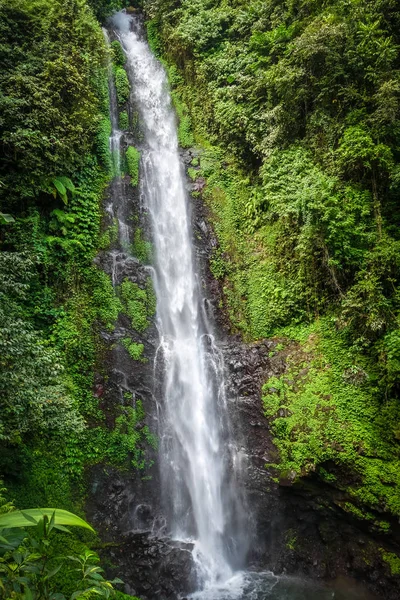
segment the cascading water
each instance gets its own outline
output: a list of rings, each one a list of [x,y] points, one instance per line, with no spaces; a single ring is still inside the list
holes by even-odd
[[[162,355],[164,370],[163,394],[160,404],[160,458],[164,498],[168,506],[170,534],[176,539],[194,540],[194,555],[200,587],[206,588],[230,579],[236,567],[240,566],[246,547],[240,528],[239,492],[234,490],[234,470],[226,437],[227,423],[223,377],[223,361],[201,311],[202,299],[195,271],[185,180],[178,151],[177,127],[164,70],[152,54],[140,30],[139,21],[125,14],[118,14],[113,22],[127,57],[127,67],[133,83],[135,103],[138,109],[144,134],[144,142],[141,148],[141,193],[143,205],[150,212],[155,253],[154,285],[157,298],[157,317],[160,339],[158,356]]]
[[[167,517],[167,531],[162,514],[158,525],[155,516],[150,535],[168,536],[168,553],[172,551],[169,538],[191,543],[178,545],[183,553],[191,546],[197,577],[197,591],[189,596],[194,600],[327,600],[331,598],[346,600],[362,597],[347,593],[343,596],[330,589],[299,579],[275,575],[269,571],[244,570],[247,551],[253,533],[240,486],[237,482],[239,455],[233,448],[227,412],[228,404],[225,394],[223,357],[216,343],[207,317],[197,276],[185,179],[179,156],[176,123],[164,70],[152,54],[142,33],[139,19],[120,12],[112,20],[113,34],[119,38],[127,57],[127,69],[133,86],[134,106],[138,109],[142,134],[140,178],[141,206],[150,216],[155,262],[152,272],[157,299],[157,320],[160,341],[155,360],[154,379],[158,381],[160,370],[163,374],[160,388],[155,390],[159,413],[160,463],[164,512]],[[130,266],[140,264],[129,252],[133,236],[130,221],[129,183],[121,171],[121,147],[130,142],[130,134],[119,130],[116,92],[110,65],[109,77],[112,130],[110,140],[115,175],[110,190],[110,201],[106,208],[111,222],[118,227],[118,240],[107,254],[109,270],[115,286],[131,275]],[[127,373],[117,372],[124,377],[117,387],[121,394],[121,404],[125,401],[125,392],[130,390]],[[119,335],[126,335],[123,325]],[[117,367],[120,356],[117,351]]]

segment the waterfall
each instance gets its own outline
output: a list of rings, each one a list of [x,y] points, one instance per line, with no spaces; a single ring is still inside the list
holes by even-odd
[[[121,152],[133,139],[131,133],[119,131],[118,104],[111,65],[109,71],[111,125],[110,145],[114,162],[114,177],[110,190],[110,201],[106,208],[109,219],[118,229],[118,239],[106,254],[105,263],[116,287],[126,276],[133,277],[132,266],[152,275],[157,299],[157,324],[159,339],[152,372],[154,376],[154,390],[149,392],[156,405],[153,418],[158,415],[160,444],[159,460],[161,485],[162,509],[151,512],[151,505],[135,503],[133,513],[144,507],[150,519],[126,519],[131,523],[146,523],[126,532],[155,540],[155,546],[147,546],[144,562],[148,561],[147,571],[157,565],[153,550],[162,559],[154,574],[164,580],[171,577],[172,585],[165,593],[156,579],[157,595],[147,597],[148,579],[143,580],[144,598],[171,598],[171,588],[181,600],[183,591],[194,587],[190,569],[195,564],[196,588],[186,599],[199,600],[346,600],[367,597],[352,594],[346,587],[345,596],[332,587],[263,570],[265,563],[248,566],[246,559],[251,541],[257,546],[257,536],[251,526],[251,512],[243,499],[241,453],[235,447],[228,416],[231,399],[226,397],[224,359],[206,311],[192,240],[190,202],[179,154],[176,121],[164,69],[151,53],[142,31],[140,17],[119,13],[112,18],[112,35],[120,40],[127,58],[126,66],[132,87],[130,111],[138,110],[141,133],[135,139],[141,154],[140,175],[140,205],[150,229],[154,250],[154,267],[144,266],[130,254],[132,239],[132,193],[128,178],[123,176]],[[124,403],[124,391],[129,389],[129,372],[116,371],[123,381],[117,387]],[[176,558],[190,551],[193,559],[175,564]],[[159,493],[158,478],[154,488],[147,488],[151,495]],[[136,554],[129,553],[124,560],[130,562]],[[117,339],[126,331],[122,323]],[[136,572],[130,583],[136,586]],[[133,497],[128,493],[130,511]],[[121,359],[117,351],[116,364]]]
[[[223,359],[206,319],[202,315],[203,300],[197,277],[185,177],[178,150],[177,125],[164,69],[151,52],[142,32],[139,18],[120,13],[113,18],[113,26],[127,56],[127,68],[133,88],[133,101],[138,110],[144,139],[141,144],[140,187],[141,200],[150,217],[155,255],[154,284],[157,300],[157,323],[160,339],[158,357],[162,356],[164,375],[160,404],[160,465],[163,487],[162,491],[169,518],[169,533],[173,538],[193,542],[199,587],[205,589],[230,579],[235,569],[241,565],[246,546],[240,533],[242,518],[229,441],[229,429],[226,406]]]

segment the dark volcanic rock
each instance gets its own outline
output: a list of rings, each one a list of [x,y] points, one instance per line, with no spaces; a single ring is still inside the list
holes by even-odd
[[[178,594],[186,594],[195,590],[195,581],[193,577],[193,562],[190,544],[174,543],[167,539],[156,538],[146,533],[128,533],[117,547],[109,547],[108,554],[112,562],[118,565],[117,573],[122,573],[125,581],[125,592],[131,595],[137,595],[143,600],[175,600]]]

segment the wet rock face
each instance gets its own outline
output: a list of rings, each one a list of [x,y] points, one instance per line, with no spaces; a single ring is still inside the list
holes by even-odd
[[[87,509],[95,526],[99,529],[105,542],[116,542],[129,532],[156,533],[162,535],[165,524],[159,505],[159,500],[157,493],[158,470],[154,467],[146,470],[146,478],[141,478],[134,474],[127,472],[121,472],[114,468],[98,465],[91,470],[91,493],[87,505]]]
[[[92,523],[100,533],[103,544],[99,551],[109,566],[107,572],[110,577],[117,576],[123,579],[125,592],[133,596],[137,595],[143,600],[175,600],[178,592],[184,594],[189,593],[195,589],[194,567],[191,553],[192,545],[173,542],[165,536],[165,521],[160,506],[158,475],[158,467],[146,471],[146,478],[140,478],[135,474],[121,473],[114,469],[97,466],[91,472],[92,489],[86,509]]]
[[[144,534],[130,535],[126,536],[121,547],[110,553],[111,557],[125,573],[129,574],[129,580],[135,583],[133,588],[131,582],[125,585],[125,592],[131,595],[137,595],[143,600],[175,600],[177,596],[177,589],[183,595],[195,590],[195,581],[193,577],[193,564],[191,550],[191,546],[187,544],[176,544],[168,540],[156,539]]]
[[[388,565],[382,559],[382,544],[387,543],[340,510],[340,504],[348,500],[346,493],[324,484],[314,476],[296,482],[289,476],[277,484],[274,480],[275,472],[267,468],[268,463],[280,461],[272,440],[267,421],[262,411],[261,386],[271,376],[284,372],[285,364],[283,357],[276,353],[272,360],[268,357],[278,341],[269,340],[249,345],[227,338],[223,345],[227,375],[229,406],[233,431],[232,439],[237,446],[237,451],[244,455],[243,477],[247,498],[247,505],[253,517],[252,541],[249,550],[248,563],[258,569],[270,569],[277,574],[284,573],[302,576],[312,579],[335,580],[342,577],[347,578],[351,586],[360,582],[365,586],[359,597],[364,599],[381,598],[388,600],[397,600],[399,596],[398,588],[400,576],[393,576]]]
[[[279,490],[265,467],[266,463],[273,462],[276,454],[268,428],[268,424],[263,414],[260,400],[262,383],[265,379],[269,366],[268,353],[274,343],[268,342],[248,346],[236,340],[224,342],[224,352],[226,371],[228,406],[232,431],[232,439],[238,455],[242,457],[243,465],[241,471],[242,481],[245,491],[245,503],[252,517],[252,524],[250,554],[250,562],[262,563],[274,537],[271,514],[279,515],[280,510],[278,501]]]
[[[324,484],[314,476],[299,481],[291,479],[290,474],[278,484],[274,482],[274,471],[267,468],[268,463],[280,461],[272,440],[267,421],[262,411],[261,392],[262,383],[272,376],[284,372],[285,364],[283,357],[276,353],[272,360],[268,357],[277,342],[269,340],[260,343],[248,345],[227,339],[224,343],[224,351],[233,436],[238,452],[244,454],[243,481],[246,488],[247,504],[253,516],[252,542],[249,550],[248,563],[258,569],[270,569],[277,574],[284,573],[302,576],[312,579],[335,580],[342,577],[347,578],[351,587],[359,582],[365,586],[359,597],[364,599],[383,598],[387,600],[397,600],[399,596],[398,588],[400,576],[393,576],[388,565],[382,558],[382,545],[387,542],[350,517],[339,508],[342,503],[349,500],[346,493]]]

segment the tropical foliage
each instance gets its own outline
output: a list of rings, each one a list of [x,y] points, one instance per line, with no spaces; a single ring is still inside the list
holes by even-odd
[[[144,413],[141,407],[121,407],[113,424],[108,423],[94,391],[94,369],[104,348],[99,330],[110,331],[123,308],[109,277],[93,263],[99,248],[107,248],[116,237],[115,225],[101,235],[102,199],[113,172],[109,146],[110,125],[108,85],[108,59],[114,57],[120,92],[125,100],[130,92],[120,50],[108,51],[99,21],[121,6],[121,2],[75,0],[0,0],[0,55],[2,66],[0,77],[0,472],[9,490],[0,492],[1,541],[13,539],[11,546],[4,548],[0,564],[1,572],[0,597],[25,599],[71,597],[108,596],[113,588],[102,575],[95,555],[86,548],[92,535],[88,530],[54,533],[60,528],[79,523],[64,522],[62,509],[81,511],[85,490],[83,481],[84,467],[102,462],[125,468],[145,468],[145,445],[157,443],[142,425]],[[22,510],[30,506],[58,506],[57,511],[13,511],[12,497]],[[141,348],[136,349],[137,358],[141,359]]]
[[[65,600],[65,595],[59,591],[61,583],[60,576],[69,577],[69,584],[73,590],[69,600],[88,597],[91,593],[108,599],[114,592],[113,584],[122,583],[118,578],[111,581],[104,579],[101,568],[97,564],[99,560],[96,554],[86,549],[80,554],[65,556],[58,555],[55,537],[56,532],[70,533],[66,526],[82,527],[93,531],[90,525],[78,516],[63,510],[45,509],[28,509],[24,511],[13,511],[0,515],[0,597],[5,598],[28,599]],[[27,527],[34,529],[32,535],[26,531]]]
[[[219,242],[209,266],[220,283],[233,327],[250,340],[276,335],[286,339],[287,373],[267,382],[263,402],[279,452],[275,466],[283,479],[315,473],[326,482],[348,492],[352,514],[363,518],[365,507],[398,515],[399,426],[400,356],[399,204],[400,82],[400,14],[398,4],[392,0],[358,2],[290,0],[245,1],[205,0],[145,0],[150,45],[166,64],[178,115],[183,104],[187,108],[199,155],[189,170],[197,196],[200,192],[210,207]]]

